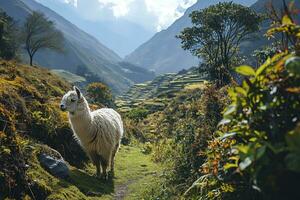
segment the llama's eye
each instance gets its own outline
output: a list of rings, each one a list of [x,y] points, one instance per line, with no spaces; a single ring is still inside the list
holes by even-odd
[[[71,99],[71,102],[75,102],[76,100],[75,99]]]

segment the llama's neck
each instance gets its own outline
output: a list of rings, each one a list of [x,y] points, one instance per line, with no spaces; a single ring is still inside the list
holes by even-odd
[[[78,106],[78,108],[76,112],[74,113],[69,113],[69,119],[73,130],[78,137],[83,143],[87,140],[89,139],[89,130],[91,126],[92,120],[91,112],[89,107],[88,103],[84,97],[82,97],[82,101]]]

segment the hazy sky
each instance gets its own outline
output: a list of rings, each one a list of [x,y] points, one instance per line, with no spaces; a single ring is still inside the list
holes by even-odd
[[[198,0],[47,0],[48,5],[49,4],[54,1],[65,3],[73,7],[78,13],[80,15],[86,19],[90,20],[121,19],[119,18],[125,19],[143,26],[144,27],[153,31],[158,31],[166,28],[177,19],[183,15],[185,10],[196,2]]]

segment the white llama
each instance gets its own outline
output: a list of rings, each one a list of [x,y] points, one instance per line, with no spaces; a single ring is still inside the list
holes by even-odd
[[[114,161],[115,155],[119,148],[121,139],[123,135],[123,123],[121,117],[117,112],[112,109],[104,108],[91,112],[87,101],[78,88],[74,86],[74,90],[68,92],[63,96],[60,107],[62,111],[69,111],[69,121],[71,125],[74,135],[97,169],[97,177],[101,177],[107,180],[108,176],[107,169],[109,165],[112,173],[114,169]]]

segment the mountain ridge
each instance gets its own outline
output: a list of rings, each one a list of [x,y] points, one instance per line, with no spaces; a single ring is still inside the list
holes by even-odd
[[[158,73],[175,72],[192,67],[198,65],[200,60],[189,52],[182,50],[180,40],[174,37],[177,35],[185,28],[191,26],[191,22],[189,16],[192,11],[202,9],[216,3],[220,2],[220,0],[201,1],[199,0],[194,5],[187,9],[184,15],[180,18],[175,21],[171,26],[155,35],[149,40],[136,49],[136,50],[129,55],[125,57],[125,61],[133,63],[143,67],[147,69],[153,70]],[[237,0],[233,2],[239,2],[245,5],[249,5],[254,2],[254,0],[242,1]],[[160,46],[164,45],[164,47]]]
[[[37,53],[34,60],[36,64],[52,69],[62,69],[78,75],[83,75],[87,73],[95,75],[97,81],[101,81],[109,85],[115,93],[121,93],[127,90],[135,82],[129,78],[127,73],[120,64],[122,60],[119,56],[110,49],[101,44],[96,38],[88,34],[52,10],[32,0],[12,0],[8,1],[4,0],[0,0],[0,7],[17,21],[21,26],[28,14],[29,14],[33,11],[41,11],[46,17],[55,22],[56,28],[60,30],[64,35],[65,40],[63,45],[65,50],[63,54],[47,50],[42,50]],[[23,61],[27,61],[27,55],[23,50],[21,53],[21,57]],[[141,82],[148,80],[141,72],[139,75]],[[145,71],[146,75],[153,74]]]

